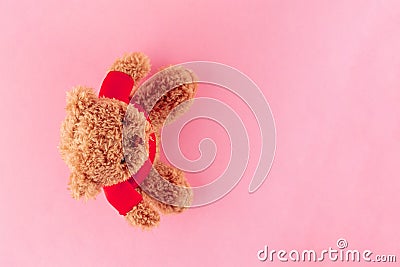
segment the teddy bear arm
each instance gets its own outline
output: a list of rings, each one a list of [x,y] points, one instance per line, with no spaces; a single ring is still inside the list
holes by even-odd
[[[126,219],[131,225],[136,226],[142,227],[144,229],[149,229],[158,225],[160,220],[160,216],[158,212],[148,203],[145,201],[141,201],[139,204],[132,208],[132,210],[128,212],[125,216]]]
[[[69,189],[71,192],[73,198],[75,199],[79,199],[83,198],[87,200],[88,199],[93,199],[99,194],[101,190],[101,186],[91,181],[87,178],[85,174],[80,174],[76,172],[72,172],[70,176]]]
[[[119,71],[125,73],[129,75],[134,79],[135,85],[150,72],[151,66],[149,58],[143,53],[139,52],[134,52],[126,54],[122,57],[117,59],[111,66],[110,71]]]

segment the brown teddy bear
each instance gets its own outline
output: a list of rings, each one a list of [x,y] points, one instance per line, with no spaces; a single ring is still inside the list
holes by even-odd
[[[197,89],[196,83],[181,85],[161,96],[148,115],[141,107],[129,104],[130,99],[136,92],[139,82],[150,72],[150,63],[148,57],[142,53],[136,52],[124,56],[115,61],[104,80],[98,97],[93,89],[81,86],[75,87],[67,94],[66,117],[62,124],[59,148],[62,157],[70,169],[69,189],[75,199],[89,199],[94,198],[103,190],[107,199],[127,220],[130,224],[144,228],[149,228],[158,225],[160,218],[159,211],[165,214],[181,212],[191,201],[192,193],[182,171],[166,164],[159,160],[158,146],[160,141],[160,131],[166,119],[171,120],[186,110],[189,106],[180,104],[193,98]],[[172,68],[160,77],[156,85],[163,86],[167,86],[173,81],[179,80],[185,75],[192,75],[194,81],[194,74],[188,70],[176,69]],[[170,184],[180,186],[188,189],[180,192],[176,192],[152,176],[151,167]],[[179,206],[173,205],[156,197],[157,193],[169,199],[180,199]],[[138,179],[144,179],[152,194],[146,193],[137,183]],[[146,100],[146,96],[156,92],[146,92],[138,97]],[[132,173],[141,177],[133,179]],[[158,90],[156,86],[152,90]]]

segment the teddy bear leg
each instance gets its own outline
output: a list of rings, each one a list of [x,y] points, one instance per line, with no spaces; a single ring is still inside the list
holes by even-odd
[[[164,123],[169,123],[173,121],[184,113],[190,108],[191,102],[190,100],[193,99],[197,89],[197,84],[184,84],[168,92],[164,95],[157,102],[150,114],[150,119],[152,123],[156,128],[160,129]]]
[[[152,125],[156,128],[160,129],[165,122],[169,123],[182,114],[187,111],[197,90],[197,84],[196,82],[198,79],[192,71],[181,66],[172,66],[162,68],[149,80],[152,82],[146,82],[146,86],[135,94],[136,101],[138,101],[146,110],[150,111],[150,118]],[[170,88],[174,88],[171,91]]]
[[[155,162],[155,168],[159,174],[161,176],[170,183],[186,188],[178,192],[172,189],[170,191],[167,186],[161,191],[156,189],[151,193],[156,194],[162,193],[162,198],[165,197],[168,199],[178,199],[179,203],[183,203],[183,206],[170,205],[157,200],[157,197],[153,198],[146,193],[142,191],[144,199],[150,202],[159,210],[164,214],[177,213],[182,212],[185,208],[189,206],[193,198],[191,189],[189,184],[185,178],[183,171],[159,161]],[[163,185],[155,186],[156,187],[163,187]],[[155,181],[153,184],[157,184]]]
[[[130,211],[125,215],[126,220],[132,225],[135,226],[139,226],[143,228],[144,229],[148,229],[154,227],[158,225],[160,220],[160,216],[158,212],[151,207],[146,201],[142,201]]]

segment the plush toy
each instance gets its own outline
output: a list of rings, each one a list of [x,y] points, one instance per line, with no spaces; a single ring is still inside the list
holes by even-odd
[[[98,97],[93,89],[81,86],[76,87],[67,93],[66,117],[62,124],[59,149],[62,157],[70,169],[69,188],[74,199],[89,199],[94,198],[103,190],[108,201],[130,224],[144,228],[154,227],[159,223],[160,217],[159,212],[164,214],[181,212],[190,202],[192,197],[190,189],[178,194],[172,190],[165,189],[161,194],[170,193],[170,197],[180,198],[185,205],[178,206],[157,200],[154,196],[145,192],[138,184],[137,179],[133,179],[133,175],[142,176],[138,179],[143,179],[151,175],[148,170],[152,165],[161,177],[172,184],[188,188],[189,186],[182,171],[159,160],[160,131],[166,119],[173,119],[187,109],[188,105],[178,105],[193,98],[197,88],[195,83],[181,85],[161,96],[156,104],[148,114],[139,106],[129,104],[130,99],[138,88],[138,83],[150,72],[150,63],[148,57],[141,53],[136,52],[117,59],[111,67],[103,82]],[[194,75],[188,70],[182,71],[178,69],[167,72],[157,83],[161,86],[166,86],[169,82],[178,80],[184,75]],[[150,187],[160,190],[159,180],[149,178],[146,184],[153,183]],[[124,125],[128,128],[128,133],[123,141],[123,129]],[[145,92],[139,97],[144,98],[155,92]],[[123,151],[127,146],[129,151]],[[128,169],[127,162],[131,164]]]

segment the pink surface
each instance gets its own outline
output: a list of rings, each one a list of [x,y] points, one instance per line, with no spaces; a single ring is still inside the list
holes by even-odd
[[[1,157],[0,200],[0,266],[232,266],[301,265],[297,263],[259,262],[256,253],[266,245],[276,249],[322,249],[334,247],[338,238],[345,237],[353,249],[369,249],[379,254],[395,254],[400,262],[399,195],[400,108],[400,2],[395,0],[377,1],[241,1],[172,1],[64,1],[1,1],[0,74]],[[165,216],[157,230],[146,232],[130,227],[106,202],[103,196],[86,204],[73,200],[66,189],[69,171],[61,160],[56,148],[59,138],[59,127],[64,115],[65,93],[72,85],[83,84],[98,88],[107,68],[118,55],[135,50],[143,51],[152,58],[154,67],[193,60],[212,60],[236,67],[251,77],[261,88],[270,104],[275,117],[277,130],[277,149],[275,161],[268,179],[255,194],[249,195],[247,190],[256,162],[257,155],[251,158],[249,168],[239,185],[226,197],[214,204],[190,210],[179,216]],[[238,101],[216,88],[204,87],[200,95],[214,95],[236,105]],[[223,131],[210,132],[222,153],[228,145]],[[189,138],[182,138],[188,157],[196,157],[197,143],[192,144]],[[209,179],[220,172],[226,162],[222,157],[203,179]],[[183,134],[197,140],[204,137],[193,125]],[[249,116],[249,135],[257,137],[256,126],[245,109],[242,116]],[[325,265],[348,266],[353,264],[325,261]]]

